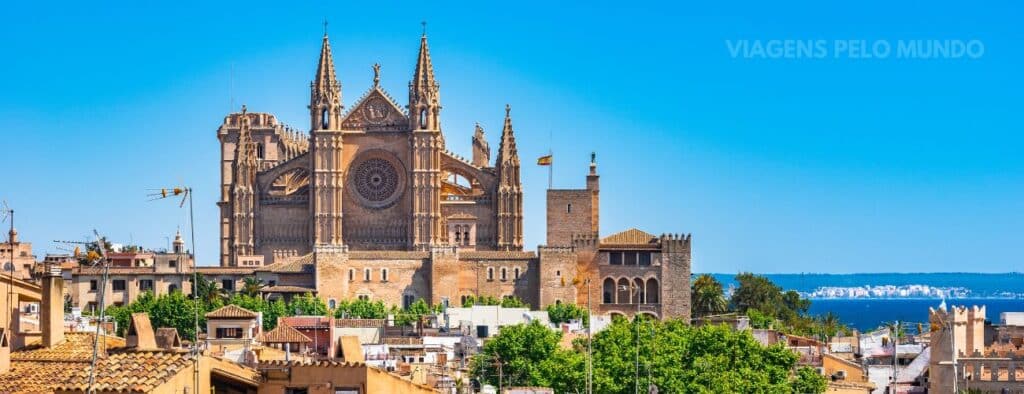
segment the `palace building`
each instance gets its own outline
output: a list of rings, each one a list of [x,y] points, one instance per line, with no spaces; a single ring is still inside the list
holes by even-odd
[[[432,304],[457,305],[468,296],[518,297],[537,309],[558,302],[587,303],[588,296],[601,313],[645,313],[659,317],[689,317],[690,235],[652,235],[633,229],[601,238],[599,222],[599,176],[593,159],[582,190],[547,190],[547,243],[534,251],[524,250],[521,166],[510,107],[506,105],[504,122],[494,155],[479,124],[472,134],[472,155],[468,160],[447,150],[442,129],[442,102],[426,35],[422,35],[404,107],[380,86],[380,67],[375,64],[373,84],[350,106],[344,105],[342,83],[337,79],[329,40],[325,33],[310,91],[308,132],[286,126],[270,113],[242,111],[227,115],[216,132],[221,145],[220,266],[249,270],[269,284],[268,296],[286,296],[306,292],[317,294],[331,305],[343,299],[366,298],[404,306],[420,298]]]

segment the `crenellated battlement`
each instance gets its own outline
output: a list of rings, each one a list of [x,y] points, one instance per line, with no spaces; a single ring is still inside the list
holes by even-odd
[[[662,248],[663,253],[689,253],[691,245],[691,234],[662,234],[659,238]]]

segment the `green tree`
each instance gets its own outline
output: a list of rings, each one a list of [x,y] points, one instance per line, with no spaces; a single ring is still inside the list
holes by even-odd
[[[518,297],[506,297],[501,300],[500,305],[504,308],[522,308],[524,307],[529,308],[529,305],[524,302]]]
[[[143,312],[148,314],[153,327],[174,327],[182,337],[191,340],[195,339],[195,309],[197,305],[194,301],[188,298],[180,292],[174,292],[156,297],[150,292],[146,292],[137,297],[134,302],[124,306],[115,306],[107,308],[106,314],[112,317],[117,323],[117,334],[123,337],[128,327],[131,314]],[[198,314],[200,330],[205,326],[205,313],[209,311],[200,302]]]
[[[552,373],[561,369],[552,363],[559,360],[553,360],[561,339],[561,333],[541,324],[535,320],[528,324],[524,324],[502,327],[500,333],[484,343],[481,352],[472,358],[470,366],[471,372],[481,383],[497,386],[499,382],[498,363],[502,366],[502,385],[507,386],[535,386],[554,381],[559,375],[548,376],[544,373]]]
[[[587,310],[574,304],[564,303],[550,304],[546,309],[549,315],[549,319],[552,323],[557,324],[568,322],[571,320],[581,320],[585,326],[589,324],[589,318]]]
[[[395,316],[395,325],[411,325],[418,321],[422,315],[432,314],[433,309],[421,298],[420,298],[404,309],[393,308],[393,313]]]
[[[255,277],[249,277],[243,278],[243,284],[242,288],[240,292],[245,295],[252,297],[259,297],[262,289],[266,287],[266,284],[261,280]]]
[[[325,303],[319,298],[307,292],[303,295],[294,297],[288,306],[289,311],[294,313],[296,315],[321,316],[326,316],[328,312],[328,309]]]
[[[728,308],[728,302],[725,297],[722,284],[709,274],[701,274],[694,282],[691,291],[691,303],[694,317],[702,317],[726,312]]]
[[[199,299],[209,305],[222,306],[227,297],[226,292],[220,287],[218,285],[215,280],[207,280],[204,275],[198,274],[196,277],[196,288]]]
[[[373,319],[383,319],[387,317],[387,309],[385,304],[381,301],[373,301],[358,299],[354,301],[341,301],[333,313],[336,318],[350,318]]]
[[[811,393],[822,393],[826,391],[828,383],[826,379],[814,369],[810,367],[803,366],[803,367],[798,368],[792,387],[792,393],[796,394]]]

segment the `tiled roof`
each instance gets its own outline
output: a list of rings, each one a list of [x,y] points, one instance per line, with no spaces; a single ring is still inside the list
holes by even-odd
[[[483,260],[492,259],[531,259],[536,257],[535,253],[531,251],[466,251],[459,253],[460,259],[485,259]]]
[[[205,318],[257,318],[257,313],[240,307],[234,304],[230,304],[205,314]]]
[[[291,316],[287,317],[281,317],[279,321],[281,324],[285,324],[294,328],[326,328],[330,327],[331,318],[323,316]]]
[[[316,289],[312,288],[299,286],[281,285],[277,285],[273,286],[270,286],[260,289],[260,292],[267,293],[316,293]]]
[[[377,328],[385,326],[385,319],[337,319],[334,325],[338,328]]]
[[[313,260],[314,255],[311,253],[292,259],[278,262],[262,267],[258,268],[256,270],[279,273],[310,273],[314,272]]]
[[[83,332],[69,333],[65,333],[65,340],[55,346],[47,348],[42,346],[38,343],[30,345],[23,349],[11,354],[11,361],[91,361],[94,339],[94,333]],[[99,344],[99,353],[104,354],[108,350],[126,347],[126,343],[123,338],[111,336],[103,336]]]
[[[311,339],[299,331],[285,324],[280,324],[274,329],[259,335],[257,341],[264,343],[308,343],[313,341]]]
[[[171,327],[163,327],[157,329],[155,333],[155,340],[158,347],[164,349],[181,348],[181,340],[176,329]]]
[[[601,239],[600,243],[610,245],[648,245],[656,243],[658,239],[656,236],[634,228],[632,228],[625,231],[614,234]]]
[[[204,266],[202,266],[195,269],[201,274],[208,275],[252,275],[256,268],[234,267]]]
[[[147,351],[145,352],[125,352],[113,354],[97,361],[94,388],[100,391],[116,391],[149,392],[184,370],[192,362],[188,352]],[[13,361],[9,372],[0,376],[0,392],[9,393],[30,393],[64,391],[86,391],[88,387],[91,363],[87,361]]]
[[[0,374],[0,393],[36,393],[60,391],[84,391],[88,388],[94,333],[66,333],[64,342],[50,348],[43,348],[37,345],[11,354],[11,368],[8,373]],[[124,339],[105,335],[100,343],[102,348],[98,355],[94,387],[100,391],[118,391],[149,392],[184,370],[191,362],[189,352],[155,351],[126,351]]]
[[[361,251],[349,251],[349,259],[424,259],[430,257],[430,253],[422,251],[370,251],[365,250]]]

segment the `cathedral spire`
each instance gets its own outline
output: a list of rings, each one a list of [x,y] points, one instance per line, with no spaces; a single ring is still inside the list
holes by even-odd
[[[496,168],[498,176],[497,192],[497,245],[500,250],[521,250],[523,246],[522,213],[522,187],[520,177],[520,162],[516,147],[510,112],[510,106],[506,104],[506,115],[497,157]]]
[[[506,110],[506,114],[500,142],[497,160],[499,165],[506,162],[510,164],[514,162],[515,166],[519,166],[519,159],[516,146],[510,111],[511,110],[510,105],[507,104],[505,110]]]
[[[439,85],[435,78],[425,30],[421,38],[419,51],[413,77],[410,82],[409,107],[412,130],[429,130],[440,131],[439,113],[441,108],[440,102]]]
[[[328,35],[325,30],[316,73],[311,85],[311,99],[309,107],[311,114],[311,130],[332,130],[340,126],[342,105],[341,100],[341,85],[337,79]]]

